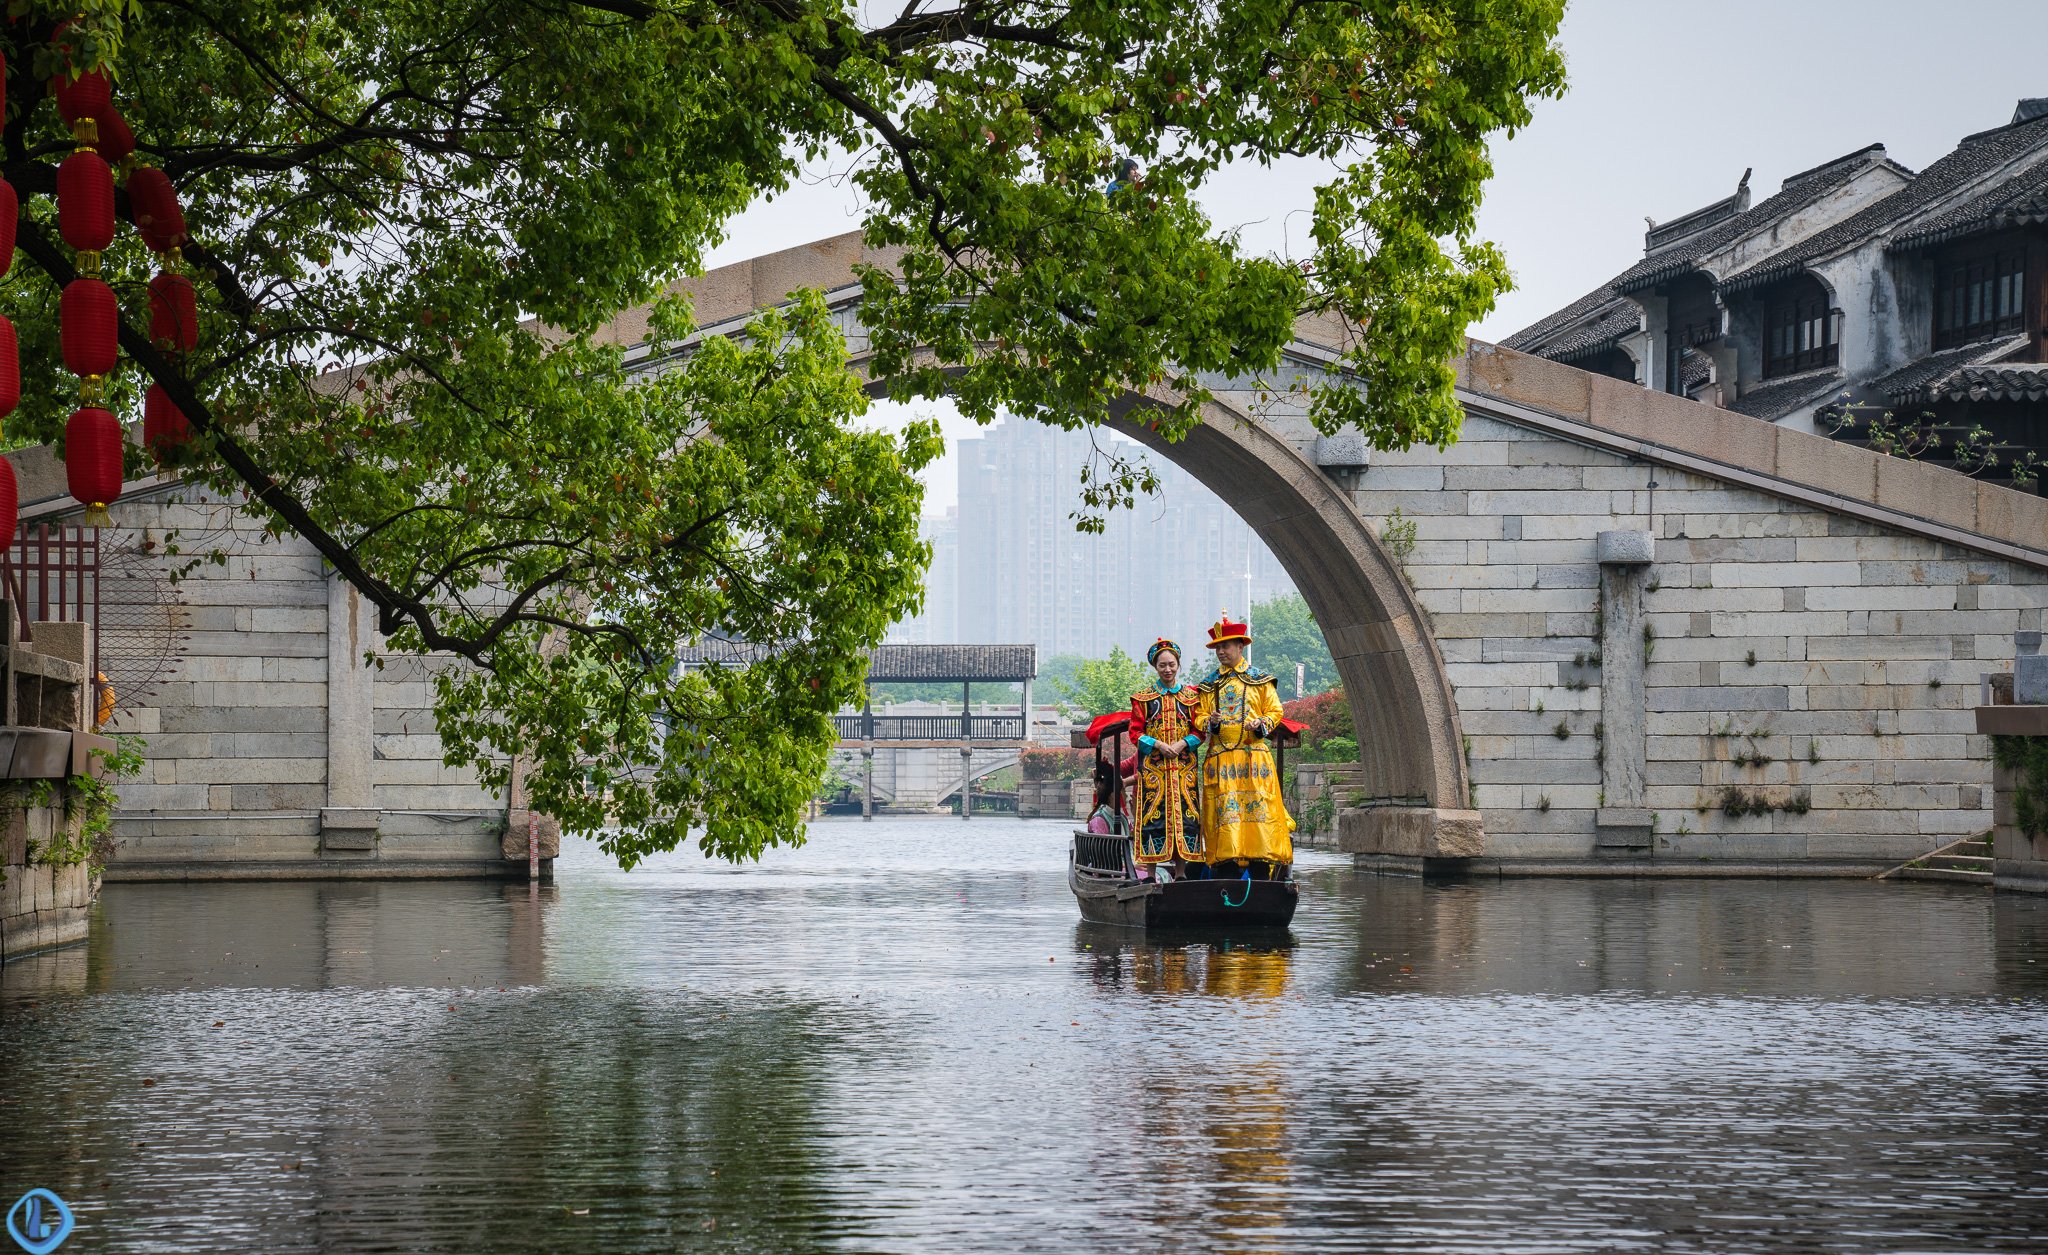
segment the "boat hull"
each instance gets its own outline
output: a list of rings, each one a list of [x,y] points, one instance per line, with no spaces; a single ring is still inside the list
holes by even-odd
[[[1172,929],[1206,929],[1285,928],[1293,918],[1299,899],[1299,885],[1293,880],[1184,880],[1162,884],[1090,875],[1077,865],[1070,867],[1070,885],[1084,919],[1096,923],[1133,928]]]

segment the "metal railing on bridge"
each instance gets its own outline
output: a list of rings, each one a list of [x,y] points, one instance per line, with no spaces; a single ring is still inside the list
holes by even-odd
[[[847,741],[915,742],[956,741],[963,739],[962,715],[896,715],[842,714],[834,716],[839,739]],[[1022,714],[969,714],[964,738],[973,741],[1019,740],[1025,737]]]

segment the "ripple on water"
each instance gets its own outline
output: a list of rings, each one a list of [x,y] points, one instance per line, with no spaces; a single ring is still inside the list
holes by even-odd
[[[109,885],[89,945],[0,968],[1,1186],[54,1188],[77,1206],[92,1250],[390,1251],[954,1250],[1432,1251],[2039,1250],[2048,1206],[2038,1157],[2048,1117],[2046,902],[1937,886],[1826,882],[1550,880],[1444,884],[1356,875],[1334,856],[1304,853],[1304,906],[1290,937],[1152,940],[1078,923],[1063,881],[1063,825],[994,819],[818,824],[810,846],[732,870],[680,853],[621,874],[591,846],[571,847],[553,888],[461,883]]]

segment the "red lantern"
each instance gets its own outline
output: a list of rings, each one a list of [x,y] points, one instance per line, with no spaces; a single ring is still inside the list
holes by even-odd
[[[158,384],[152,384],[146,392],[144,418],[144,445],[155,457],[160,466],[172,466],[192,436],[192,429],[188,419]]]
[[[110,107],[111,87],[104,70],[95,70],[73,78],[68,72],[60,71],[52,81],[52,88],[62,120],[76,132],[80,120],[105,118]]]
[[[187,353],[197,346],[196,292],[190,281],[182,275],[166,271],[150,280],[151,341]]]
[[[4,180],[0,180],[0,275],[5,275],[11,267],[14,257],[19,208],[18,198],[12,186]]]
[[[73,497],[88,507],[85,523],[102,527],[112,525],[104,507],[119,497],[123,482],[123,429],[114,415],[105,409],[89,406],[76,410],[67,421],[65,458],[68,488]]]
[[[93,278],[77,278],[65,286],[60,299],[60,332],[64,362],[68,370],[82,377],[103,376],[112,372],[117,360],[118,332],[118,307],[114,294],[104,282]]]
[[[12,413],[19,403],[21,386],[19,364],[18,341],[16,331],[10,320],[0,316],[0,417]]]
[[[132,130],[118,111],[110,107],[104,116],[98,120],[98,138],[93,147],[109,164],[117,164],[136,150],[136,143]]]
[[[18,484],[15,469],[10,459],[0,456],[0,527],[4,527],[4,532],[0,532],[0,555],[11,549],[18,527]]]
[[[112,175],[106,161],[91,150],[77,150],[64,160],[57,173],[57,195],[60,233],[65,241],[78,251],[95,253],[110,246],[114,233],[114,204]]]
[[[147,246],[158,253],[180,246],[186,237],[186,228],[175,190],[164,172],[154,167],[140,167],[130,174],[127,185],[134,220]]]

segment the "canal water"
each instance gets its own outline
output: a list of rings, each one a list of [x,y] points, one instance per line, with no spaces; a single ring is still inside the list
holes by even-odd
[[[567,850],[553,888],[463,882],[113,885],[104,889],[90,944],[0,968],[0,1192],[53,1188],[81,1217],[68,1251],[573,1252],[2041,1251],[2048,1242],[2048,901],[1957,887],[1822,881],[1540,879],[1439,884],[1358,874],[1336,855],[1303,854],[1304,905],[1289,938],[1149,939],[1079,924],[1063,879],[1065,824],[988,817],[816,824],[809,845],[739,869],[680,853],[622,874],[590,846]]]

